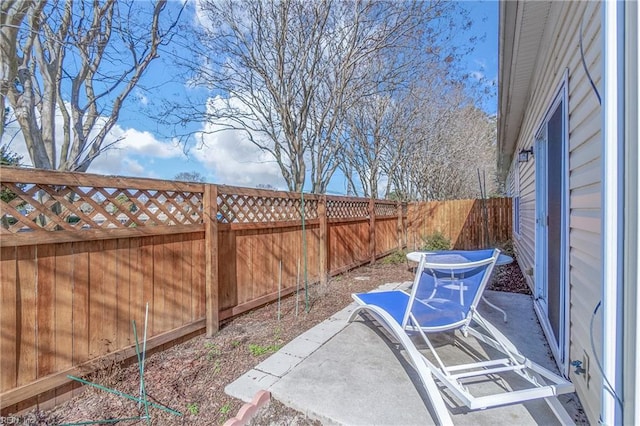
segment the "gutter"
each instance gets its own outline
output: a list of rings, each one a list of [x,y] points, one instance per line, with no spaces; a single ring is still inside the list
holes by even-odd
[[[515,46],[518,42],[516,38],[517,28],[520,24],[520,20],[517,19],[518,10],[522,7],[519,2],[509,2],[501,1],[499,4],[499,25],[498,48],[499,57],[498,70],[498,78],[501,83],[498,87],[497,130],[497,163],[498,179],[504,183],[510,166],[515,144],[515,140],[506,140],[507,126],[508,126],[507,119],[509,115],[510,107],[509,101],[513,66],[513,59],[505,63],[505,52],[509,58],[514,58]]]

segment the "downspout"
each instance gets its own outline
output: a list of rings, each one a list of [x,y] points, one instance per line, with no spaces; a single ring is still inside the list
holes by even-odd
[[[640,424],[640,359],[640,294],[639,277],[640,253],[639,248],[640,232],[638,211],[640,213],[640,151],[638,147],[640,115],[638,71],[640,67],[640,60],[638,54],[640,39],[638,24],[640,20],[640,9],[637,2],[627,2],[625,6],[625,82],[625,199],[625,212],[624,237],[625,241],[624,296],[624,324],[625,332],[623,341],[625,346],[623,353],[624,361],[624,384],[623,393],[625,401],[623,424]]]
[[[607,425],[621,424],[622,420],[622,407],[617,403],[616,394],[620,396],[622,357],[622,305],[621,300],[622,290],[622,259],[623,203],[622,180],[623,165],[621,161],[624,147],[623,120],[624,109],[620,101],[624,100],[623,55],[624,19],[624,3],[616,1],[608,0],[603,3],[603,22],[604,82],[602,119],[603,127],[603,181],[602,214],[603,261],[602,328],[602,353],[603,373],[606,379],[601,390],[601,423]],[[606,385],[607,380],[614,389],[611,389]]]

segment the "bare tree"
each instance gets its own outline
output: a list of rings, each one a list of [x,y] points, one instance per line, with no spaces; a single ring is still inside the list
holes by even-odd
[[[480,192],[476,171],[480,170],[490,179],[487,183],[487,193],[495,192],[496,150],[495,118],[474,106],[461,87],[448,91],[448,96],[440,98],[440,103],[436,100],[429,105],[429,113],[423,116],[416,127],[413,140],[406,145],[406,154],[397,170],[392,176],[396,191],[401,193],[408,199],[434,200],[468,198],[476,198]]]
[[[422,31],[419,37],[406,37],[411,43],[400,43],[377,52],[359,71],[358,81],[363,83],[353,89],[359,92],[349,97],[357,101],[350,106],[346,115],[346,137],[340,153],[342,161],[341,169],[347,180],[350,192],[371,196],[393,196],[399,199],[411,199],[418,196],[416,185],[420,183],[412,169],[427,160],[429,149],[429,141],[435,137],[445,111],[460,107],[460,99],[451,96],[467,79],[459,64],[461,57],[470,50],[453,43],[453,33],[464,31],[470,24],[465,11],[452,1],[432,10],[437,12],[423,21]]]
[[[35,1],[19,1],[2,2],[3,22],[11,22],[12,27],[2,30],[1,52],[8,60],[2,80],[2,96],[7,98],[22,132],[33,164],[36,168],[86,171],[93,160],[112,144],[107,142],[107,137],[118,120],[123,104],[150,65],[158,56],[158,48],[169,41],[175,29],[175,19],[162,26],[160,18],[166,15],[167,0],[158,0],[151,3],[120,0],[82,1],[67,0]]]
[[[7,0],[0,2],[0,110],[0,140],[2,140],[7,119],[6,115],[7,111],[5,100],[10,87],[17,77],[18,71],[17,42],[19,30],[23,23],[29,8],[33,6],[30,2],[22,0]],[[45,4],[43,2],[35,7],[40,7]]]
[[[354,192],[358,193],[357,186],[360,185],[365,196],[393,195],[406,200],[418,198],[418,189],[423,188],[427,178],[421,171],[428,171],[430,178],[436,171],[429,168],[436,164],[435,160],[448,161],[454,153],[445,149],[449,141],[438,135],[449,127],[444,120],[450,118],[451,112],[460,107],[458,98],[451,96],[452,83],[448,80],[447,66],[434,62],[428,66],[424,63],[421,69],[427,71],[407,86],[389,92],[384,96],[373,97],[351,109],[348,120],[350,141],[344,151],[344,164],[343,171],[349,180]],[[357,179],[351,179],[351,171],[356,171]]]
[[[191,69],[191,83],[210,89],[215,98],[208,103],[205,111],[199,110],[198,101],[170,111],[166,119],[180,125],[186,120],[210,122],[217,125],[214,131],[237,129],[246,131],[254,144],[274,157],[290,190],[299,191],[304,185],[307,174],[311,176],[312,192],[324,192],[338,165],[338,154],[345,136],[345,114],[362,95],[378,92],[379,80],[364,81],[361,69],[383,50],[419,39],[422,23],[442,10],[444,2],[383,2],[371,0],[336,1],[268,0],[260,1],[204,0],[198,13],[203,24],[198,43],[190,43],[189,57],[179,59]],[[355,88],[366,83],[368,91]]]
[[[206,182],[206,178],[200,173],[196,171],[192,171],[190,172],[181,172],[175,175],[174,180],[180,181],[193,182],[201,183]]]

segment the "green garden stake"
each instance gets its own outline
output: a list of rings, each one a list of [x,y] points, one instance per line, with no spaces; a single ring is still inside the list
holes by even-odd
[[[159,404],[149,402],[147,398],[144,380],[144,351],[141,355],[135,320],[132,320],[132,325],[135,343],[135,348],[139,366],[140,378],[140,396],[138,397],[98,384],[67,374],[67,378],[118,396],[137,402],[139,408],[143,403],[145,407],[145,415],[136,417],[108,419],[93,421],[88,421],[77,423],[68,423],[61,426],[75,426],[97,424],[107,424],[132,421],[146,420],[147,424],[151,424],[151,418],[149,412],[149,407],[156,408],[177,416],[182,416],[182,413]],[[148,302],[145,317],[145,325],[143,351],[146,350],[147,322],[148,309]]]

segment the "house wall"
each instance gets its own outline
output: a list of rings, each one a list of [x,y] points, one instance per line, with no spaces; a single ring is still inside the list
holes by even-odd
[[[601,110],[581,61],[580,46],[580,27],[583,19],[582,35],[585,60],[592,78],[600,93],[602,73],[601,4],[594,2],[552,2],[532,79],[528,105],[523,118],[514,157],[508,176],[507,186],[512,196],[520,195],[520,234],[514,234],[514,243],[520,264],[529,285],[534,288],[533,272],[535,257],[535,159],[526,163],[517,163],[517,153],[534,145],[534,138],[564,76],[568,71],[569,107],[569,191],[570,215],[569,219],[570,341],[568,360],[588,361],[588,374],[576,375],[572,367],[569,374],[591,423],[597,424],[599,416],[601,379],[590,343],[590,322],[595,306],[601,299],[602,253],[601,228],[601,173],[602,169]],[[594,321],[593,333],[597,354],[600,359],[601,323],[599,314]]]

